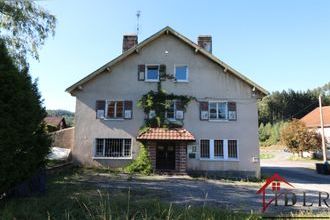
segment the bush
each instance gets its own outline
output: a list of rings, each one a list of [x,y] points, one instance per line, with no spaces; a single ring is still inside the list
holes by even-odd
[[[320,134],[318,134],[315,130],[311,130],[306,127],[303,123],[296,119],[295,119],[289,123],[281,129],[281,141],[284,145],[288,147],[289,151],[293,153],[297,153],[301,156],[303,151],[308,151],[317,150],[321,148],[321,146],[322,142]]]
[[[15,66],[13,61],[9,56],[4,44],[0,41],[0,153],[1,157],[0,164],[0,195],[6,192],[14,186],[32,176],[39,168],[44,167],[46,161],[45,157],[49,152],[51,141],[45,130],[45,126],[42,122],[47,113],[41,105],[41,97],[38,90],[36,81],[33,83],[27,69],[20,70]]]
[[[136,159],[125,168],[125,171],[131,173],[140,173],[145,175],[149,175],[153,172],[152,167],[150,159],[148,155],[148,152],[145,146],[143,145],[142,144],[140,150],[139,154]]]
[[[287,123],[285,122],[278,122],[273,125],[271,123],[267,123],[265,126],[263,123],[260,124],[259,129],[259,142],[261,146],[269,146],[277,144],[280,140],[280,131],[282,127]]]

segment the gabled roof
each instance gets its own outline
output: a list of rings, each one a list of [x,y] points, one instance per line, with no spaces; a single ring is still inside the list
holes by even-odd
[[[226,70],[253,87],[257,90],[264,95],[268,95],[268,91],[263,88],[246,77],[222,61],[195,43],[168,26],[161,30],[150,37],[146,39],[132,48],[126,51],[116,58],[109,62],[71,86],[66,89],[67,92],[71,93],[77,88],[87,82],[107,69],[121,61],[130,55],[138,51],[145,46],[151,42],[155,40],[164,34],[171,34],[179,39],[183,42],[195,49],[195,51],[200,53],[221,66]]]
[[[320,127],[320,108],[318,107],[312,111],[307,114],[302,118],[299,120],[304,123],[305,123],[306,126],[310,128],[313,128]],[[330,127],[330,106],[323,106],[322,108],[323,118],[323,122],[325,127]]]
[[[62,120],[64,120],[65,123],[65,121],[64,117],[50,116],[48,116],[44,118],[44,122],[48,125],[50,125],[55,127],[59,126]]]
[[[188,141],[195,141],[195,137],[187,130],[183,128],[171,128],[173,129],[165,128],[151,128],[146,131],[140,134],[137,138],[137,140],[169,140]]]

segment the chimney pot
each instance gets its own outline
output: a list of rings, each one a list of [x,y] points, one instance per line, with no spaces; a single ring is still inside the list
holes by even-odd
[[[135,34],[125,34],[123,37],[123,43],[122,52],[124,52],[128,50],[133,47],[135,47],[138,43],[138,36]]]
[[[208,35],[202,35],[198,36],[198,45],[207,51],[211,53],[212,53],[212,36]]]

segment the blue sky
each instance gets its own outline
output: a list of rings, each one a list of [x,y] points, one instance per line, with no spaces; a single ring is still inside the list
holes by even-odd
[[[239,71],[269,91],[288,89],[303,90],[320,86],[330,81],[330,1],[324,0],[283,0],[265,1],[243,0],[187,1],[169,0],[163,1],[147,0],[135,1],[131,0],[123,1],[95,0],[49,0],[38,3],[55,15],[58,20],[55,37],[47,39],[46,43],[40,51],[40,62],[30,59],[30,68],[32,76],[39,79],[39,86],[47,109],[65,109],[74,111],[76,100],[63,90],[68,87],[121,53],[122,39],[122,34],[136,32],[136,11],[141,9],[139,42],[168,25],[195,42],[199,34],[210,34],[213,38],[213,54]]]

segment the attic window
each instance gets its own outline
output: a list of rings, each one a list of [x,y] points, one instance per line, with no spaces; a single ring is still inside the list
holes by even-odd
[[[158,82],[159,80],[159,65],[147,65],[146,68],[146,81],[154,82]]]

